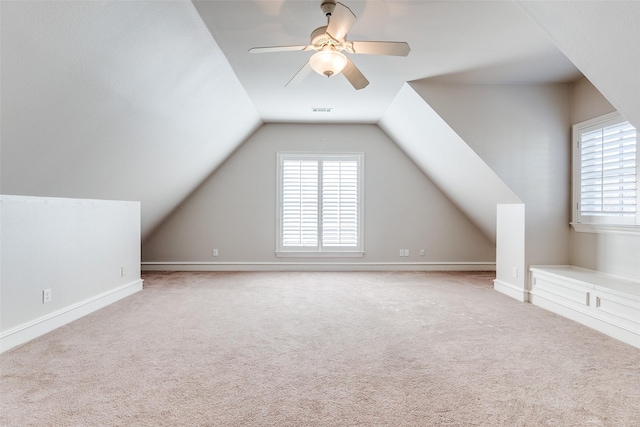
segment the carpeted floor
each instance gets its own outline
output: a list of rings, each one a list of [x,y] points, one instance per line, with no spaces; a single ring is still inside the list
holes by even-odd
[[[491,273],[160,273],[146,274],[144,291],[1,355],[0,426],[535,426],[640,426],[640,350],[534,306],[517,302],[493,290]]]

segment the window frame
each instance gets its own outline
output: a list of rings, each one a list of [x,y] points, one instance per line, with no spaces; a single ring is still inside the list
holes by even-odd
[[[364,153],[342,152],[278,152],[276,165],[277,171],[276,194],[276,257],[360,257],[364,256],[364,163]],[[319,160],[318,169],[322,169],[322,161],[349,160],[356,160],[358,165],[357,202],[357,245],[353,247],[338,246],[334,247],[326,247],[322,245],[322,182],[318,181],[318,245],[314,247],[290,246],[283,246],[283,166],[285,160]]]
[[[614,112],[572,125],[572,208],[571,225],[576,232],[629,234],[640,234],[640,182],[636,179],[636,211],[635,216],[622,217],[615,215],[583,215],[580,208],[581,196],[581,177],[582,171],[581,136],[585,133],[595,130],[628,122],[619,112]],[[638,146],[639,132],[636,128],[636,178],[640,170],[640,150]]]

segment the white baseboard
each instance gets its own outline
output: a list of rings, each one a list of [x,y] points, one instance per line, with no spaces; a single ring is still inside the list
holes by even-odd
[[[99,309],[107,306],[119,300],[142,290],[143,280],[139,279],[77,303],[31,321],[9,330],[0,334],[0,353],[8,350],[16,346],[27,342],[75,320],[87,315]]]
[[[494,289],[510,297],[522,302],[529,302],[529,294],[528,290],[524,289],[518,287],[498,279],[494,279]]]
[[[372,262],[142,262],[141,267],[142,271],[265,271],[495,271],[495,262]]]

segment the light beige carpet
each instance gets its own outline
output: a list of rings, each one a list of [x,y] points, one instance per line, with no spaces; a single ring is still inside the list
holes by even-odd
[[[547,426],[640,426],[640,350],[531,305],[518,302],[494,291],[490,273],[157,273],[145,275],[145,290],[0,356],[1,379],[0,425],[5,426]]]

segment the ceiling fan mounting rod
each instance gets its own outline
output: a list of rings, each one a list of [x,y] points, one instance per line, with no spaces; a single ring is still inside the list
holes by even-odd
[[[332,14],[335,9],[336,5],[336,4],[335,0],[324,0],[321,5],[321,9],[324,14],[328,19]]]

